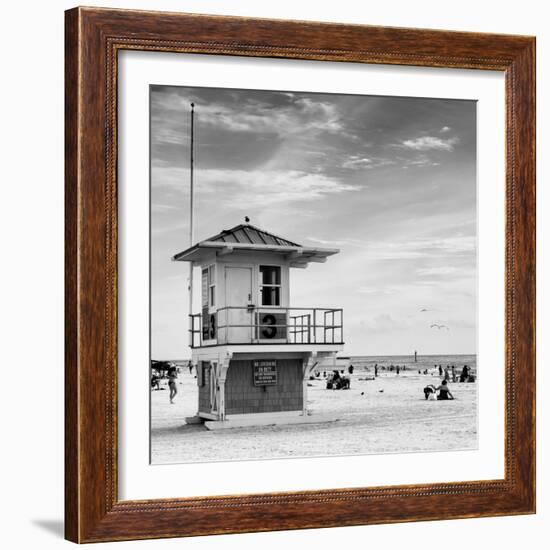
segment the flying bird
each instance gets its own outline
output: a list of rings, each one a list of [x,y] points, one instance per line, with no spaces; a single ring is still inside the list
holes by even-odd
[[[444,329],[449,330],[449,327],[445,325],[441,324],[437,324],[435,323],[430,325],[430,328],[436,328],[439,330]]]

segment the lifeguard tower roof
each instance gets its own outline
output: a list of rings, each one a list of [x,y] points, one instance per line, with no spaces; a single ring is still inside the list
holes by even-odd
[[[231,254],[236,251],[251,251],[277,253],[285,256],[292,260],[296,267],[306,265],[310,262],[325,262],[327,257],[338,253],[339,249],[312,247],[306,247],[249,224],[241,224],[221,232],[209,238],[199,242],[191,247],[173,256],[173,261],[190,261],[199,263],[207,259],[214,251],[219,255]]]

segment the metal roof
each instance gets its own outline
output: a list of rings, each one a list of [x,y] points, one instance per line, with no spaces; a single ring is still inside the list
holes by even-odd
[[[204,240],[173,256],[172,260],[200,262],[212,257],[212,251],[217,255],[225,255],[230,254],[237,250],[244,251],[252,251],[278,253],[291,260],[291,267],[306,267],[309,262],[324,262],[328,256],[338,253],[338,249],[306,247],[263,230],[249,224],[240,224],[230,229],[225,230],[214,236]]]
[[[205,240],[207,242],[212,241],[216,242],[218,241],[230,243],[265,244],[299,247],[300,245],[259,228],[249,224],[240,224],[228,230],[224,230],[218,234]]]

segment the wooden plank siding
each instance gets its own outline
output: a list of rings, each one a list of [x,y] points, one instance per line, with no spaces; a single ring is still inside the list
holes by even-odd
[[[210,385],[211,367],[209,362],[202,362],[202,367],[198,373],[199,387],[198,409],[200,412],[209,413],[211,412],[210,392]]]
[[[253,379],[253,360],[232,360],[228,369],[225,387],[225,403],[227,415],[238,414],[291,411],[302,410],[303,403],[302,380],[302,359],[277,359],[277,374],[278,378],[277,385],[271,386],[254,386]]]

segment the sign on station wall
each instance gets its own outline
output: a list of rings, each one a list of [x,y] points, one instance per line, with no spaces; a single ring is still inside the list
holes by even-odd
[[[277,385],[277,360],[255,360],[253,362],[253,366],[254,386],[260,386]]]

